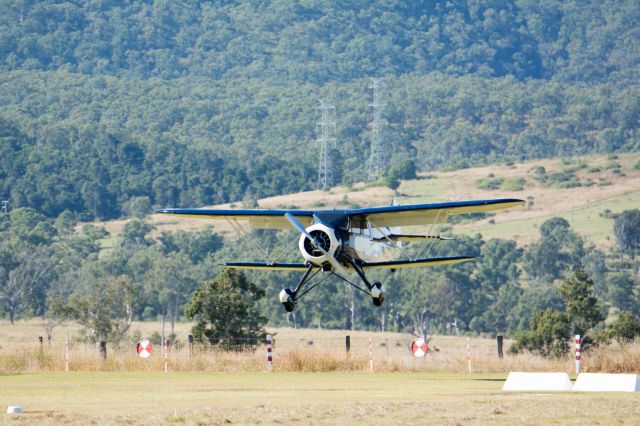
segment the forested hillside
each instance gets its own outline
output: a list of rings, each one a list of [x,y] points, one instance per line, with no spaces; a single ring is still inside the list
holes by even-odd
[[[154,207],[198,206],[230,202],[254,207],[257,199],[316,188],[318,161],[317,108],[321,99],[335,106],[335,145],[330,145],[333,182],[354,190],[339,199],[344,207],[367,176],[372,120],[370,77],[382,82],[384,167],[389,175],[378,181],[412,196],[448,196],[435,169],[458,169],[473,165],[504,164],[460,185],[474,191],[505,190],[542,207],[545,187],[574,188],[571,197],[587,196],[575,188],[602,190],[638,173],[640,164],[616,153],[640,150],[640,4],[637,0],[577,1],[545,0],[434,1],[288,1],[64,1],[0,0],[0,200],[4,211],[0,214],[0,315],[12,319],[44,315],[52,324],[71,316],[90,329],[88,340],[121,340],[132,318],[179,320],[196,288],[219,273],[221,260],[248,260],[261,254],[251,237],[224,244],[217,229],[191,231],[157,228],[146,217]],[[527,329],[542,309],[562,310],[572,301],[564,297],[561,283],[573,268],[582,268],[595,281],[584,288],[594,289],[600,313],[640,315],[639,249],[640,215],[632,199],[612,210],[593,206],[586,217],[603,214],[599,232],[611,241],[597,249],[560,216],[526,222],[536,235],[523,246],[513,240],[488,238],[476,233],[434,245],[431,256],[470,255],[479,260],[452,267],[372,273],[370,279],[384,281],[389,294],[381,310],[355,295],[353,289],[328,280],[306,297],[295,316],[285,315],[276,298],[281,289],[300,278],[288,273],[246,275],[268,296],[258,301],[258,310],[273,326],[295,322],[300,326],[402,330],[425,333],[429,325],[439,331],[501,332]],[[521,160],[604,153],[598,162],[564,159],[562,167],[546,169],[538,164],[524,169]],[[298,238],[292,231],[260,233],[266,247],[275,248]],[[132,217],[117,233],[82,222]],[[525,174],[517,177],[506,169],[518,163]],[[434,186],[426,192],[413,191],[429,179]],[[501,224],[484,217],[486,231]],[[296,251],[284,250],[285,258],[298,259]],[[319,199],[308,203],[314,207],[329,207]],[[420,255],[420,247],[408,247],[409,254]],[[536,198],[521,191],[536,187]]]
[[[67,209],[82,218],[114,218],[130,212],[132,206],[207,205],[314,188],[317,174],[316,109],[320,98],[336,105],[336,145],[332,152],[335,183],[363,180],[369,150],[371,110],[370,76],[378,78],[387,86],[383,92],[387,167],[409,158],[423,171],[439,167],[574,154],[639,150],[639,121],[640,5],[635,1],[576,2],[552,1],[422,1],[410,2],[364,1],[343,2],[323,1],[223,2],[29,1],[0,1],[0,197],[14,208],[30,207],[52,218]]]

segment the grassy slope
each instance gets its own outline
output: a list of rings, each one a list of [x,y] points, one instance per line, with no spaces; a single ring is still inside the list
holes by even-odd
[[[640,171],[634,169],[634,165],[640,160],[640,153],[619,154],[618,160],[611,160],[604,156],[597,156],[568,159],[551,159],[531,161],[512,165],[496,165],[445,172],[422,174],[419,179],[403,181],[398,190],[398,200],[400,204],[469,199],[477,199],[501,197],[534,198],[533,208],[519,208],[497,213],[492,222],[488,219],[457,225],[453,228],[456,233],[473,234],[480,231],[486,238],[515,238],[519,244],[525,244],[538,238],[538,226],[552,216],[562,216],[570,222],[573,228],[590,242],[600,247],[609,247],[613,244],[612,231],[613,220],[599,215],[608,209],[615,213],[628,209],[640,207]],[[393,197],[393,191],[383,186],[357,184],[350,187],[337,187],[327,191],[312,191],[267,198],[258,201],[261,208],[337,208],[388,205]],[[547,175],[575,166],[580,163],[587,164],[575,174],[584,183],[588,178],[597,183],[603,179],[611,185],[560,189],[543,186],[536,181],[532,169],[537,166],[545,167]],[[485,178],[490,174],[506,179],[523,178],[527,181],[523,190],[510,192],[501,190],[490,191],[478,189],[475,181]],[[196,219],[181,219],[153,214],[150,219],[158,231],[180,229],[189,230],[201,228],[208,222]],[[110,246],[126,221],[120,220],[98,224],[105,226],[112,234],[111,238],[105,241],[105,246]],[[231,236],[235,235],[227,223],[213,223],[214,227],[221,233]],[[611,169],[605,168],[612,162],[620,163],[624,176],[614,174]],[[241,205],[227,204],[219,207],[238,207]],[[591,172],[593,167],[599,167],[601,172]]]

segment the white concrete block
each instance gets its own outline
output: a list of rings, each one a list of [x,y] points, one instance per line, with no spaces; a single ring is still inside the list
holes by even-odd
[[[502,391],[567,391],[572,389],[571,381],[567,373],[541,373],[519,372],[510,372],[503,387]]]
[[[573,387],[574,391],[609,392],[640,392],[640,382],[637,374],[616,374],[594,373],[580,373]]]

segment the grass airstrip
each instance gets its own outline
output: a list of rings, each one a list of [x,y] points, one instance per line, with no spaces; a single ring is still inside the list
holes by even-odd
[[[1,414],[3,424],[313,424],[581,424],[636,424],[640,414],[640,393],[521,393],[500,391],[506,374],[337,372],[329,373],[205,373],[121,372],[73,372],[69,373],[41,373],[0,376],[0,400],[4,409],[8,405],[22,405],[24,414]]]
[[[14,326],[0,320],[0,422],[13,425],[52,424],[366,424],[636,424],[640,414],[640,393],[505,392],[501,390],[508,371],[574,371],[571,356],[558,361],[527,354],[497,356],[495,338],[434,335],[430,346],[439,349],[423,358],[414,358],[407,347],[414,336],[398,333],[284,328],[270,331],[275,335],[273,372],[267,372],[265,345],[244,353],[190,352],[184,347],[169,354],[169,372],[164,372],[163,356],[157,348],[147,361],[136,357],[133,341],[119,348],[109,347],[109,358],[102,365],[95,345],[74,344],[70,345],[69,372],[65,372],[64,340],[77,333],[78,324],[56,327],[51,345],[38,343],[37,336],[42,335],[42,321],[32,319],[18,321]],[[636,373],[640,364],[640,341],[629,346],[605,348],[584,355],[584,368],[590,371]],[[160,328],[159,322],[134,323],[133,328],[145,336]],[[182,339],[192,324],[178,323],[175,331]],[[472,350],[473,373],[467,372],[467,344]],[[7,406],[22,406],[24,414],[5,414]],[[344,341],[347,334],[351,336],[351,356],[345,354]],[[371,340],[373,355],[373,371],[369,370],[369,344]]]

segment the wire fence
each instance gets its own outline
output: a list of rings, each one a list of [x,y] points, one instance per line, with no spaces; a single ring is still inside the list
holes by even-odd
[[[497,340],[477,337],[435,336],[429,341],[426,353],[423,357],[416,357],[411,348],[414,337],[407,335],[375,333],[354,334],[344,331],[342,335],[322,336],[272,336],[273,371],[429,371],[480,372],[535,371],[549,370],[570,371],[572,367],[571,359],[551,361],[530,355],[498,355]],[[248,371],[269,371],[266,337],[258,341],[237,337],[227,344],[215,346],[192,343],[189,335],[179,336],[165,346],[158,341],[151,343],[148,358],[140,358],[136,341],[127,341],[116,345],[108,344],[101,349],[99,345],[58,337],[50,341],[44,336],[28,339],[21,338],[0,340],[0,372],[45,371],[211,371],[227,372]]]

